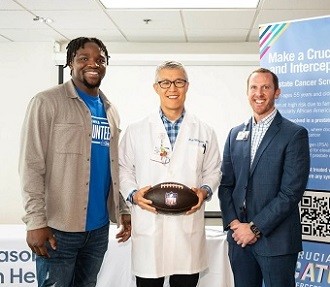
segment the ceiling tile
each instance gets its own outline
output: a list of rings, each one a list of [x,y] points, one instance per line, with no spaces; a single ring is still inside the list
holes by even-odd
[[[250,32],[248,40],[250,42],[257,42],[258,44],[259,40],[259,29],[257,28],[253,28],[255,29],[250,30]]]
[[[263,3],[262,8],[266,10],[268,9],[281,10],[324,10],[329,10],[330,8],[330,1],[326,0],[275,0],[277,1],[271,0],[264,0]]]
[[[187,29],[197,28],[202,29],[239,29],[250,28],[251,23],[253,20],[255,13],[254,8],[249,10],[222,10],[210,11],[206,10],[196,11],[185,10],[182,12],[184,21],[184,24]]]
[[[117,26],[123,29],[141,29],[145,30],[164,29],[169,29],[182,28],[182,23],[181,18],[180,11],[169,11],[149,10],[119,11],[107,11],[108,14]],[[144,19],[151,19],[147,24]]]
[[[16,3],[11,0],[1,0],[0,3],[0,11],[3,10],[24,10],[24,8],[23,8]]]
[[[156,30],[148,30],[148,31],[141,29],[134,30],[136,29],[125,32],[125,35],[129,41],[138,42],[145,42],[164,43],[168,42],[171,43],[186,42],[186,40],[183,32],[181,32],[178,30],[175,31],[170,29]]]
[[[9,29],[47,29],[47,26],[43,23],[38,22],[33,20],[34,17],[35,16],[25,11],[0,11],[0,29],[4,28]]]
[[[103,29],[103,30],[99,29],[96,35],[95,30],[96,29],[62,29],[61,32],[64,36],[71,40],[75,38],[84,36],[89,37],[94,37],[98,38],[104,42],[124,42],[128,41],[123,37],[123,35],[116,30]]]
[[[14,42],[43,42],[62,41],[66,41],[69,40],[62,37],[62,36],[51,29],[0,29],[0,34]]]
[[[108,17],[105,13],[96,11],[61,11],[61,13],[54,11],[45,11],[42,16],[50,18],[55,21],[50,25],[56,29],[96,29],[96,33],[98,29],[102,30],[103,29],[117,29],[116,27]]]
[[[101,9],[101,6],[97,4],[97,1],[85,0],[29,0],[18,0],[16,1],[29,10],[34,11],[62,11],[93,10]]]
[[[84,35],[97,37],[105,41],[130,44],[141,43],[238,43],[248,43],[253,44],[258,42],[258,27],[262,24],[330,15],[330,0],[260,0],[257,9],[124,9],[107,10],[97,0],[0,0],[0,42],[5,43],[9,41],[21,42],[28,41],[54,41],[67,42],[76,37]],[[51,19],[55,22],[49,24],[32,20],[37,16]],[[151,19],[147,24],[144,19]]]
[[[265,24],[279,22],[283,22],[308,18],[329,15],[330,13],[330,9],[326,11],[320,10],[306,10],[302,11],[284,10],[276,10],[278,11],[267,10],[260,12],[260,13],[256,19],[255,23],[254,28],[258,28],[260,25]]]
[[[188,29],[187,33],[187,37],[190,43],[191,42],[205,42],[216,43],[225,41],[228,42],[245,42],[248,34],[249,30],[245,29],[235,29],[231,30],[231,29],[218,30],[204,29]]]
[[[1,34],[1,30],[0,33],[0,43],[9,43],[14,41],[9,39],[8,39],[2,35]]]

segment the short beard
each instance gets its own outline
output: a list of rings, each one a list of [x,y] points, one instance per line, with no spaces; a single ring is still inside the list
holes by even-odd
[[[89,89],[99,88],[101,83],[101,79],[98,83],[94,84],[91,84],[86,81],[86,79],[84,79],[83,82],[85,86]]]

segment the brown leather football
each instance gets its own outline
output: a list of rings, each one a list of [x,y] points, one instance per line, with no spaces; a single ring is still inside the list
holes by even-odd
[[[173,182],[164,182],[151,187],[148,191],[144,196],[147,199],[152,201],[152,206],[156,208],[157,212],[167,214],[178,214],[183,213],[189,210],[198,203],[198,197],[194,191],[185,185],[179,183]]]

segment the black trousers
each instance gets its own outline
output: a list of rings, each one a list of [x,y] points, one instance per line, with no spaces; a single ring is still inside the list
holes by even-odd
[[[199,277],[199,273],[195,273],[197,274],[185,274],[171,275],[169,278],[170,287],[196,287],[198,283]],[[139,287],[163,287],[165,277],[155,278],[144,278],[136,276],[136,286]]]

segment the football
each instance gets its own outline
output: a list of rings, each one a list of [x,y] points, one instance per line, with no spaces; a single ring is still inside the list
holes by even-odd
[[[174,182],[164,182],[151,187],[148,191],[144,196],[147,199],[152,201],[152,206],[156,208],[157,212],[167,214],[178,214],[183,213],[191,209],[191,207],[197,204],[199,199],[194,191],[188,187],[182,184]]]

